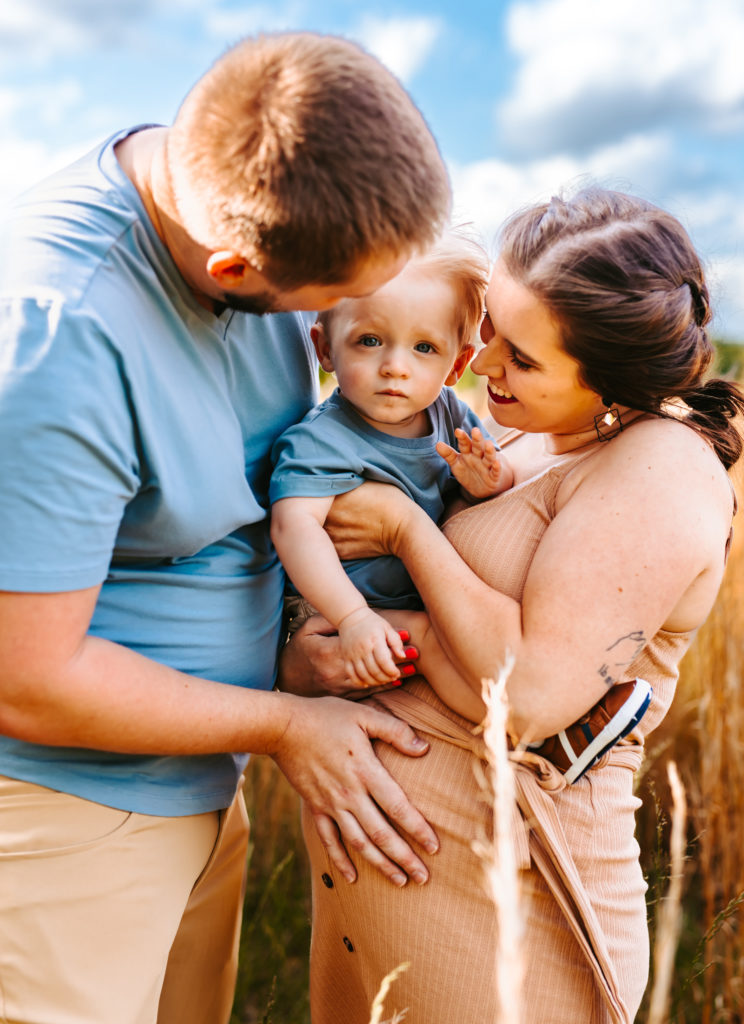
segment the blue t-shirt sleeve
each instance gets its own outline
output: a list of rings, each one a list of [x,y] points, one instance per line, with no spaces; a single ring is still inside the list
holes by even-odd
[[[47,592],[83,589],[105,580],[124,508],[138,487],[135,431],[116,354],[91,319],[66,311],[61,296],[7,299],[0,302],[0,557],[0,588],[17,591]]]
[[[285,431],[274,445],[272,452],[273,471],[270,484],[270,503],[289,497],[324,497],[343,493],[357,488],[364,480],[364,464],[354,452],[354,435],[328,416],[318,415],[314,409],[304,420]]]

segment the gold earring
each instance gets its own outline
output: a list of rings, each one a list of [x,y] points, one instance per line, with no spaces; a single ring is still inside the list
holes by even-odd
[[[613,405],[611,401],[601,398],[602,402],[606,407],[606,411],[594,417],[594,425],[598,440],[601,442],[605,442],[611,439],[624,429],[624,426],[619,409]]]

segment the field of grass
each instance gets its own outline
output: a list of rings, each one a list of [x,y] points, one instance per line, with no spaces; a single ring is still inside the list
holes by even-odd
[[[676,762],[686,795],[687,816],[681,926],[667,1015],[663,1019],[673,1024],[740,1024],[744,1019],[744,690],[744,516],[740,511],[727,574],[716,606],[683,662],[677,697],[668,718],[651,737],[638,790],[643,801],[637,829],[648,886],[648,903],[652,942],[658,941],[659,914],[669,881],[669,838],[672,807],[667,774],[668,761]],[[309,944],[309,875],[300,833],[297,797],[268,759],[255,758],[249,767],[246,793],[253,830],[238,987],[231,1024],[309,1024],[307,993],[307,955]],[[648,997],[637,1019],[638,1024],[650,1024]],[[740,507],[744,507],[744,473],[737,474]]]

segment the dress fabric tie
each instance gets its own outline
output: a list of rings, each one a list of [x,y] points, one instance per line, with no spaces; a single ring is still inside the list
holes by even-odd
[[[533,864],[541,874],[567,921],[593,973],[599,991],[614,1024],[634,1024],[619,993],[619,986],[604,934],[581,880],[552,798],[567,786],[564,775],[551,763],[530,751],[508,751],[508,758],[512,767],[515,793],[512,815],[512,828],[518,869],[526,870]],[[488,760],[485,742],[474,727],[468,727],[463,720],[455,720],[408,690],[385,691],[376,698],[393,714],[397,712],[411,727],[471,752],[474,758],[474,770],[482,774],[484,765]],[[615,747],[598,761],[597,770],[608,764],[635,770],[640,766],[643,754],[640,744],[626,744]]]

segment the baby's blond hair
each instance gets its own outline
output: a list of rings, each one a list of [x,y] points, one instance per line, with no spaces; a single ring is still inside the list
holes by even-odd
[[[447,228],[429,249],[413,257],[409,264],[432,272],[451,284],[455,293],[457,304],[455,314],[459,350],[477,341],[477,335],[483,316],[485,296],[489,281],[490,265],[486,251],[465,225]],[[356,300],[352,298],[343,299],[334,307],[320,314],[318,320],[330,334],[334,314]]]

